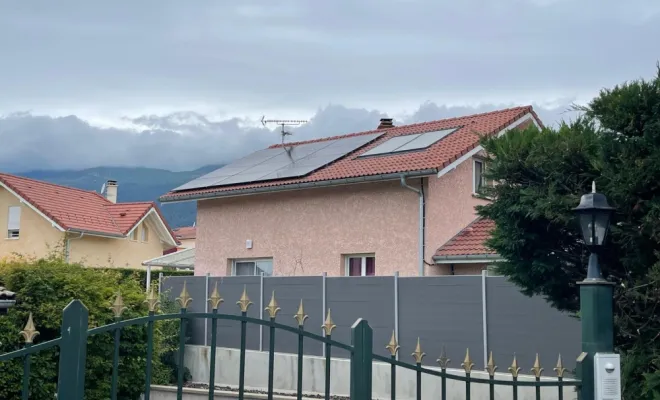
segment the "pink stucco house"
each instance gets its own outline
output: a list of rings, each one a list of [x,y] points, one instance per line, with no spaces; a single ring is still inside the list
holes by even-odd
[[[469,116],[395,127],[390,119],[382,119],[376,130],[309,141],[274,145],[173,190],[160,199],[164,202],[196,201],[198,206],[195,274],[230,275],[319,275],[325,272],[330,276],[391,275],[397,271],[404,276],[478,273],[498,257],[482,245],[488,234],[490,222],[477,219],[474,207],[487,201],[477,194],[484,181],[481,174],[485,167],[479,140],[482,135],[499,135],[511,129],[520,129],[530,125],[543,126],[530,105]]]

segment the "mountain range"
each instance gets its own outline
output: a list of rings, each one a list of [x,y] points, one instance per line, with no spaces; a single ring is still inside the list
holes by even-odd
[[[174,188],[218,168],[223,165],[208,165],[191,171],[171,171],[163,169],[136,167],[98,167],[80,170],[37,170],[16,174],[21,176],[76,188],[100,192],[104,183],[110,179],[118,181],[118,202],[145,201],[158,201],[159,197]],[[191,225],[195,222],[196,214],[196,202],[185,202],[161,205],[161,210],[172,228]]]

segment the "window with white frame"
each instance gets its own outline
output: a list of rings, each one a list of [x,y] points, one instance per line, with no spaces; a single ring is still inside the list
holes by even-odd
[[[8,210],[7,238],[12,239],[18,239],[20,235],[20,228],[21,206],[10,206]]]
[[[473,159],[473,193],[478,194],[482,188],[489,185],[487,181],[484,176],[486,168],[486,164],[484,160],[480,159]]]
[[[358,254],[354,255],[345,255],[345,276],[371,276],[375,275],[375,254]]]
[[[148,242],[149,238],[149,228],[146,226],[142,226],[141,233],[141,241],[145,243]]]
[[[129,240],[133,241],[137,241],[138,235],[138,227],[135,227],[131,232],[129,236]]]
[[[270,259],[258,259],[236,260],[232,260],[232,276],[259,276],[263,273],[264,276],[272,276],[273,272],[273,262],[272,258]]]

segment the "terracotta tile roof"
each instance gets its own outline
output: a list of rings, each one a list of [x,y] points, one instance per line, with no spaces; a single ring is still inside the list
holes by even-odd
[[[5,185],[65,230],[90,232],[115,236],[125,236],[153,207],[167,228],[174,237],[160,211],[154,202],[138,202],[114,204],[96,192],[73,188],[8,174],[0,173],[0,183]]]
[[[485,242],[490,237],[490,233],[495,227],[493,220],[479,218],[471,223],[446,243],[437,250],[435,256],[439,257],[452,256],[479,255],[494,255],[498,253],[486,247]]]
[[[178,197],[201,195],[238,190],[349,178],[433,169],[442,169],[478,145],[481,136],[495,134],[526,114],[531,114],[541,126],[541,123],[530,105],[486,113],[395,127],[382,130],[369,131],[308,141],[290,143],[286,145],[293,145],[338,139],[381,132],[385,134],[370,144],[338,160],[303,177],[234,185],[221,186],[210,188],[171,192],[161,197],[161,201],[176,201]],[[458,127],[456,131],[424,150],[411,152],[362,158],[358,158],[361,154],[391,138],[397,136],[429,132]],[[274,148],[283,146],[279,144],[269,147]]]
[[[174,230],[175,237],[179,240],[194,239],[196,238],[196,227],[192,226],[187,226],[189,227],[181,227]]]

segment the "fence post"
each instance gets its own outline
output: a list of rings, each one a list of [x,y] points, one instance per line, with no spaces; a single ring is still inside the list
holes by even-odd
[[[360,318],[351,326],[353,352],[351,358],[351,365],[350,398],[353,400],[368,400],[372,399],[372,368],[373,332],[367,321]]]
[[[63,314],[63,320],[61,328],[61,336],[59,362],[59,370],[57,392],[57,399],[82,400],[84,396],[87,341],[88,323],[88,310],[80,300],[72,300],[65,308]]]
[[[580,376],[582,383],[580,400],[595,400],[595,382],[594,357],[596,353],[614,353],[613,306],[613,284],[602,279],[589,281],[588,279],[578,283],[580,287],[580,306],[582,334],[582,353],[580,363]]]
[[[488,365],[488,321],[487,314],[488,316],[487,299],[487,282],[488,270],[482,270],[481,282],[482,288],[482,324],[483,346],[483,359],[484,365]]]
[[[400,337],[399,334],[399,271],[394,272],[394,286],[393,290],[394,308],[394,325],[395,339],[398,341]],[[399,352],[396,352],[395,356],[397,361],[399,358]]]

